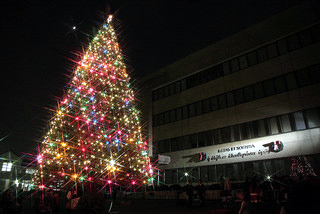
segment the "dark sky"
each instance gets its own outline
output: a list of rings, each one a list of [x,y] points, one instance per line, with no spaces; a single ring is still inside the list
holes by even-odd
[[[57,103],[57,98],[61,97],[71,74],[74,63],[69,59],[78,60],[74,53],[82,50],[89,42],[91,37],[106,16],[106,11],[115,14],[119,36],[120,45],[126,58],[126,62],[131,69],[131,76],[138,77],[152,72],[240,30],[264,19],[300,2],[299,0],[213,0],[209,1],[195,0],[191,1],[185,0],[104,0],[25,0],[21,1],[13,0],[2,0],[1,5],[1,43],[0,126],[0,153],[10,149],[19,154],[23,152],[35,152],[36,144],[41,141],[51,114],[49,109],[54,109]],[[77,31],[72,30],[72,26],[77,26]]]

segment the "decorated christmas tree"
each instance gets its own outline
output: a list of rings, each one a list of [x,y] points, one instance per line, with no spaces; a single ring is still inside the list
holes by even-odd
[[[316,175],[310,163],[308,162],[306,157],[293,157],[295,158],[291,158],[292,163],[291,166],[291,172],[290,176],[316,176]]]
[[[95,183],[103,185],[114,183],[125,185],[142,185],[153,175],[148,154],[147,142],[142,132],[139,116],[139,111],[136,107],[134,92],[131,86],[122,55],[112,23],[112,15],[107,21],[98,32],[89,45],[73,72],[71,80],[63,98],[61,99],[49,124],[49,128],[40,147],[37,159],[39,167],[39,173],[34,176],[34,182],[41,188],[68,188],[76,184]]]

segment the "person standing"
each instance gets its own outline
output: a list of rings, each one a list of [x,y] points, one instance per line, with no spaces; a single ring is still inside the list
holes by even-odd
[[[188,199],[187,204],[187,206],[191,208],[192,207],[193,197],[193,192],[194,188],[193,187],[192,182],[193,181],[189,180],[187,185],[186,188],[186,194],[188,198],[187,201]]]
[[[206,189],[205,185],[203,183],[202,185],[202,180],[200,180],[202,179],[198,180],[199,185],[197,187],[198,196],[200,201],[200,205],[203,206],[204,206],[205,193]]]
[[[14,211],[12,209],[13,207],[13,196],[11,194],[10,190],[8,189],[4,192],[1,202],[3,210],[3,213],[6,214],[10,214]]]

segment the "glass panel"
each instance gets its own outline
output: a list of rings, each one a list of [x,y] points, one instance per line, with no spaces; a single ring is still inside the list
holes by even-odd
[[[206,135],[205,134],[207,133],[203,132],[201,133],[199,133],[198,136],[198,147],[202,147],[206,146]]]
[[[302,46],[306,46],[312,44],[312,40],[311,31],[309,30],[305,30],[307,31],[300,32],[299,35]]]
[[[296,89],[297,88],[297,84],[296,80],[295,75],[294,73],[288,73],[290,74],[286,74],[286,81],[288,88],[288,90]]]
[[[233,164],[234,166],[234,180],[237,181],[243,181],[245,178],[243,173],[244,171],[243,167],[243,163],[237,163]]]
[[[167,140],[163,140],[162,142],[164,145],[164,152],[170,152],[171,147],[170,149],[171,146],[170,145],[170,141],[168,138]]]
[[[191,148],[197,148],[198,147],[197,140],[198,142],[198,138],[197,134],[193,134],[192,136],[191,134]]]
[[[226,165],[225,166],[225,177],[231,178],[229,179],[232,181],[236,180],[235,179],[234,174],[234,165],[232,164],[228,164]]]
[[[221,129],[222,141],[224,143],[231,142],[231,127],[226,127]]]
[[[288,132],[292,131],[290,122],[289,115],[285,114],[287,115],[283,115],[279,117],[280,121],[281,128],[281,132]]]
[[[223,67],[224,75],[228,75],[230,72],[230,70],[229,61],[223,63]]]
[[[188,109],[189,113],[189,117],[195,116],[195,104],[193,103],[191,104],[189,104]]]
[[[170,122],[170,115],[168,111],[164,113],[164,123],[166,124]]]
[[[234,58],[236,59],[232,59],[230,65],[231,63],[231,72],[235,72],[239,70],[239,67],[238,58]]]
[[[254,98],[254,94],[253,87],[251,86],[247,86],[249,87],[245,87],[244,90],[244,96],[246,101],[248,102],[253,100]]]
[[[205,113],[210,112],[210,101],[211,100],[207,99],[203,101],[203,112]]]
[[[263,47],[257,50],[258,60],[260,62],[266,61],[267,59],[267,54],[266,49],[267,48]]]
[[[264,97],[264,95],[262,83],[258,83],[254,85],[254,91],[255,97],[256,99]]]
[[[228,106],[232,106],[235,105],[234,100],[234,96],[233,92],[229,92],[228,94],[227,92],[227,100]]]
[[[296,34],[294,35],[293,35],[287,38],[288,47],[289,51],[292,51],[297,49],[300,48],[300,44],[299,39],[297,34]]]
[[[181,91],[187,90],[186,89],[186,79],[182,79],[181,82]]]
[[[218,106],[217,97],[214,97],[210,99],[211,112],[212,111],[214,111],[218,109]]]
[[[176,121],[176,114],[175,110],[176,109],[170,111],[170,122],[172,122]]]
[[[271,132],[271,134],[277,134],[279,133],[279,129],[278,129],[276,117],[274,117],[267,119],[269,128],[269,129]]]
[[[288,52],[288,48],[286,42],[286,40],[284,39],[277,41],[277,45],[279,53],[279,55],[282,55],[287,53]]]
[[[183,136],[183,141],[185,146],[183,147],[186,149],[190,149],[191,147],[191,142],[190,135],[186,135],[188,136]]]
[[[182,109],[182,117],[183,119],[188,118],[188,106],[183,106]]]
[[[218,97],[219,109],[225,108],[226,106],[226,97],[224,93],[223,95],[219,95]]]
[[[169,86],[166,86],[162,89],[164,90],[163,95],[165,97],[167,97],[169,94]]]
[[[250,136],[248,137],[252,138],[255,138],[259,136],[258,129],[258,121],[254,121],[252,122],[248,122]]]
[[[182,137],[178,137],[178,149],[179,151],[184,149],[184,138]]]
[[[154,141],[156,142],[153,142],[152,149],[153,147],[153,154],[159,154],[159,141]]]
[[[248,64],[247,57],[248,56],[244,55],[240,57],[239,58],[240,69],[244,69],[248,67]]]
[[[251,66],[257,64],[257,59],[256,52],[254,51],[248,54],[248,58],[249,66]]]
[[[208,167],[208,180],[212,182],[213,182],[217,181],[216,168],[216,166],[212,165]]]
[[[259,120],[258,123],[258,134],[260,137],[265,136],[267,135],[266,128],[265,129],[265,124],[264,120]]]
[[[311,67],[310,67],[309,71],[310,69],[310,77],[313,83],[318,83],[320,80],[319,75],[320,77],[320,64],[316,64],[318,65],[315,65]]]
[[[177,183],[178,179],[178,174],[176,169],[175,169],[173,170],[172,171],[172,183]]]
[[[275,88],[274,90],[273,80],[271,79],[269,80],[267,80],[263,82],[263,83],[264,88],[265,96],[270,96],[275,94]]]
[[[158,114],[158,117],[159,125],[163,125],[164,123],[164,115],[165,114],[162,113]]]
[[[199,176],[198,167],[196,167],[192,169],[192,179],[195,181],[199,180]]]
[[[295,122],[296,130],[301,130],[306,129],[306,127],[304,119],[302,112],[297,112],[293,113],[293,114]]]
[[[158,89],[159,93],[159,97],[157,98],[162,99],[163,97],[163,88],[159,88],[161,89]]]
[[[176,119],[177,121],[182,119],[182,110],[181,112],[182,109],[181,108],[177,108],[176,111]]]
[[[268,46],[267,47],[268,56],[270,59],[275,57],[278,56],[276,44],[274,43]]]
[[[169,87],[169,95],[171,95],[175,94],[175,84],[173,83],[174,84],[170,84]]]
[[[158,115],[154,115],[153,118],[153,126],[155,127],[159,125],[159,119]]]
[[[213,131],[214,139],[214,145],[221,144],[222,143],[221,136],[221,130],[219,129],[217,129]]]
[[[213,145],[213,134],[212,130],[210,130],[205,133],[206,137],[206,145],[208,146]]]
[[[249,138],[248,133],[249,133],[248,128],[248,127],[247,123],[243,123],[245,124],[240,124],[240,128],[241,140],[245,140]]]
[[[216,167],[217,173],[217,177],[219,177],[219,181],[221,177],[225,177],[225,165],[217,165]]]
[[[232,126],[232,137],[234,137],[230,140],[235,141],[239,141],[240,139],[240,132],[239,125],[234,125],[236,126]]]
[[[312,34],[313,42],[318,42],[320,39],[320,27],[318,23],[317,25],[316,25],[311,28]]]
[[[165,151],[164,145],[164,141],[159,141],[159,153],[164,153]]]
[[[180,81],[177,81],[175,84],[175,92],[178,93],[182,90],[181,89],[180,86],[181,88]]]
[[[156,90],[154,91],[152,91],[152,93],[153,101],[159,100],[158,99],[159,93],[158,92],[160,91]]]
[[[196,105],[196,115],[199,115],[203,113],[202,108],[202,102],[200,101],[201,102],[197,102]]]
[[[276,78],[274,83],[275,83],[276,94],[277,93],[281,93],[285,91],[286,91],[286,81],[285,76],[280,76]]]
[[[298,81],[299,86],[305,86],[311,84],[311,82],[312,82],[310,78],[308,69],[304,69],[300,70],[296,72],[296,76]]]
[[[242,89],[239,89],[235,91],[235,98],[236,104],[240,104],[244,102],[244,98]]]
[[[313,109],[311,109],[306,111],[306,116],[309,129],[310,128],[319,127],[320,125],[320,120],[319,109],[317,108]]]
[[[245,162],[244,164],[245,168],[244,166],[245,172],[245,176],[246,178],[253,177],[254,173],[254,169],[253,162]]]
[[[177,151],[178,149],[178,138],[173,138],[170,140],[171,144],[171,152]]]

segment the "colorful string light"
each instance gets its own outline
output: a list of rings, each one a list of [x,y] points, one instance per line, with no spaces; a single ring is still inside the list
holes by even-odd
[[[153,172],[148,155],[148,144],[141,130],[139,112],[136,107],[134,95],[119,46],[115,32],[111,24],[112,16],[107,21],[93,39],[73,73],[68,89],[58,105],[56,112],[51,120],[48,130],[41,145],[38,157],[39,172],[34,177],[34,182],[38,184],[39,188],[62,188],[71,186],[78,183],[90,182],[105,183],[144,184],[151,177]]]

